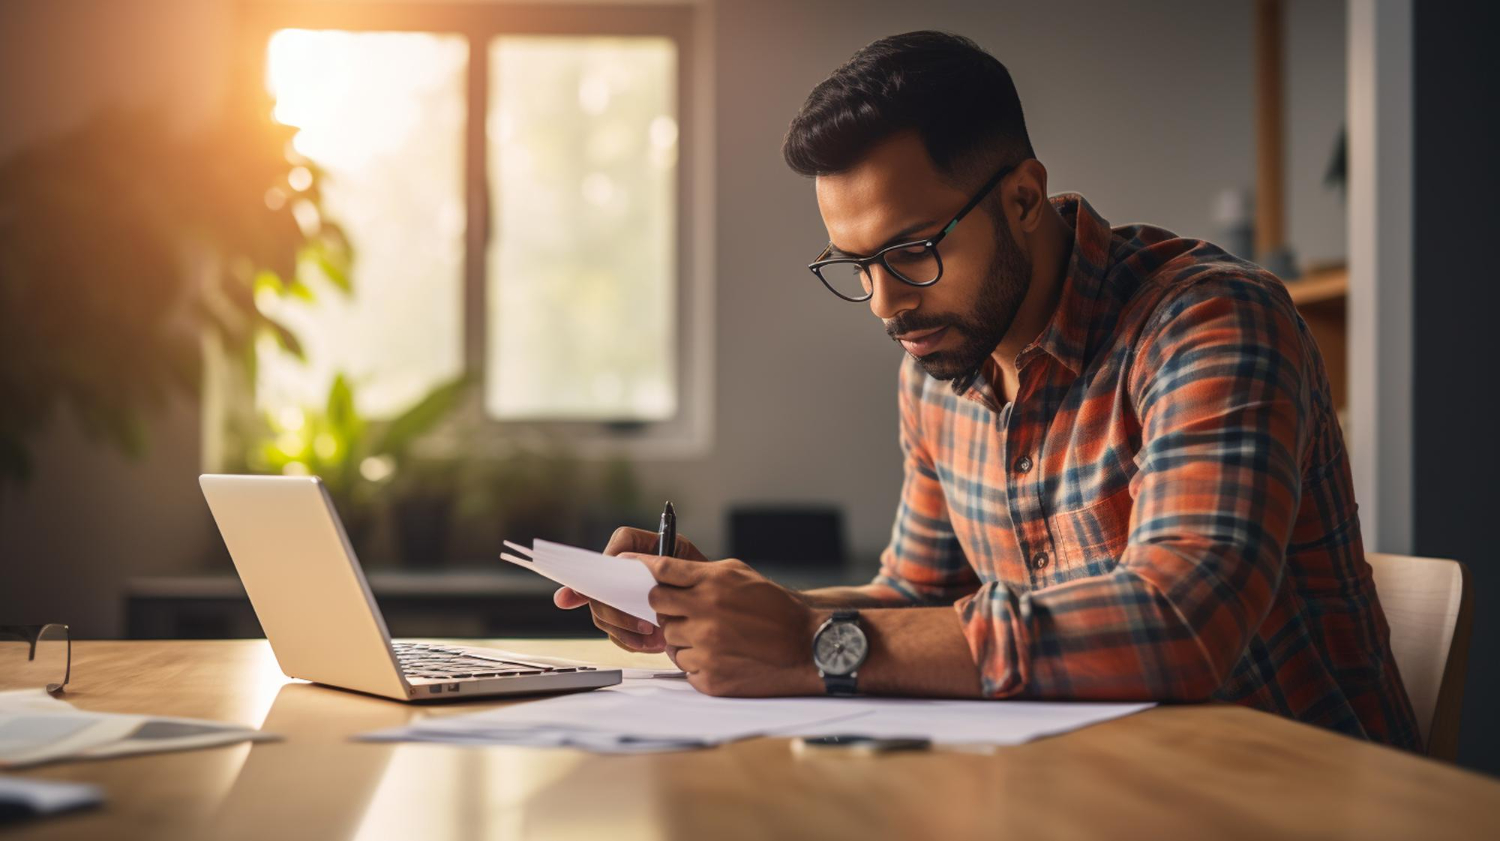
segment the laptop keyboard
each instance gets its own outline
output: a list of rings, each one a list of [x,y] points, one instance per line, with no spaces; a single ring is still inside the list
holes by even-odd
[[[456,680],[476,678],[494,678],[597,670],[591,666],[559,666],[489,657],[454,647],[419,643],[393,642],[393,647],[403,673],[409,678],[425,678],[445,680]]]

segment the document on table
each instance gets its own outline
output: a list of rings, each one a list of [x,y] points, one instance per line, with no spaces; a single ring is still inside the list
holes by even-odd
[[[1046,736],[1061,734],[1093,724],[1139,712],[1152,707],[1152,703],[1048,702],[1001,700],[867,699],[868,711],[851,720],[794,727],[785,731],[783,735],[813,737],[853,734],[878,738],[924,737],[935,744],[975,746],[986,745],[1003,746],[1019,744]]]
[[[275,735],[234,724],[196,719],[80,711],[39,689],[0,692],[0,768],[20,768],[61,760],[96,758],[217,746],[239,742],[276,739]]]
[[[591,599],[603,602],[633,616],[656,624],[657,618],[648,601],[648,593],[656,583],[650,572],[641,561],[631,558],[622,558],[537,539],[531,549],[509,541],[504,543],[517,553],[502,553],[501,558],[522,568],[528,569],[576,591]]]
[[[409,726],[365,734],[359,738],[376,741],[418,741],[457,744],[579,748],[604,753],[628,753],[708,747],[754,736],[820,736],[850,734],[880,737],[921,737],[943,745],[1010,745],[1068,731],[1149,708],[1151,703],[1088,703],[856,698],[786,698],[752,699],[720,698],[701,694],[684,681],[627,680],[620,685],[582,694],[517,704],[477,713],[426,719]]]
[[[417,741],[472,745],[507,745],[541,747],[575,747],[602,753],[633,753],[701,748],[755,736],[775,734],[790,726],[829,722],[854,715],[852,711],[826,706],[817,699],[721,699],[700,694],[684,680],[627,679],[620,685],[583,693],[511,705],[473,714],[428,718],[408,726],[364,734],[358,738],[373,741]]]

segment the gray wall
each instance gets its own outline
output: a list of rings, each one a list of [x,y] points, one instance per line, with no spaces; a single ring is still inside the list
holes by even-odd
[[[1220,189],[1253,183],[1250,1],[1123,3],[802,2],[734,0],[714,8],[717,104],[717,299],[714,451],[704,459],[643,464],[647,487],[683,502],[685,531],[712,553],[724,550],[722,511],[731,502],[793,499],[837,502],[847,511],[854,551],[871,559],[885,543],[899,485],[894,385],[898,353],[865,307],[835,301],[801,268],[825,240],[808,182],[788,172],[778,157],[782,131],[811,86],[858,47],[883,35],[914,28],[942,28],[969,34],[1007,63],[1018,83],[1038,153],[1051,170],[1054,189],[1080,190],[1112,222],[1151,221],[1190,235],[1213,236],[1212,205]],[[145,463],[129,464],[83,441],[63,423],[46,438],[39,480],[22,495],[0,499],[0,616],[71,621],[85,636],[118,634],[120,582],[132,576],[198,570],[218,555],[194,482],[198,464],[197,421],[185,406],[158,429],[156,453]],[[71,124],[102,103],[165,97],[179,104],[185,122],[212,106],[225,87],[234,22],[223,2],[23,2],[0,3],[0,154]],[[1343,208],[1320,181],[1344,108],[1344,5],[1336,2],[1291,2],[1288,42],[1290,236],[1300,256],[1343,256]]]

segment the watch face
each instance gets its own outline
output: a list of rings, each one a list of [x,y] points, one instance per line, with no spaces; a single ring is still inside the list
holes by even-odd
[[[867,647],[866,637],[858,625],[852,622],[838,622],[829,626],[816,637],[814,649],[814,658],[816,665],[826,673],[836,675],[847,675],[854,671],[863,661]]]

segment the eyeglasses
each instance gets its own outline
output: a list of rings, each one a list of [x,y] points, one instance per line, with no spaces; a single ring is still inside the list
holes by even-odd
[[[808,267],[828,289],[841,299],[852,302],[868,301],[873,295],[873,281],[868,268],[877,262],[899,280],[916,287],[929,287],[942,278],[943,266],[937,246],[958,223],[986,197],[1015,166],[1001,167],[934,237],[890,245],[865,258],[849,257],[826,258],[835,250],[831,242]]]
[[[0,690],[45,688],[50,694],[62,691],[70,679],[71,646],[68,626],[61,624],[38,625],[0,625]]]

